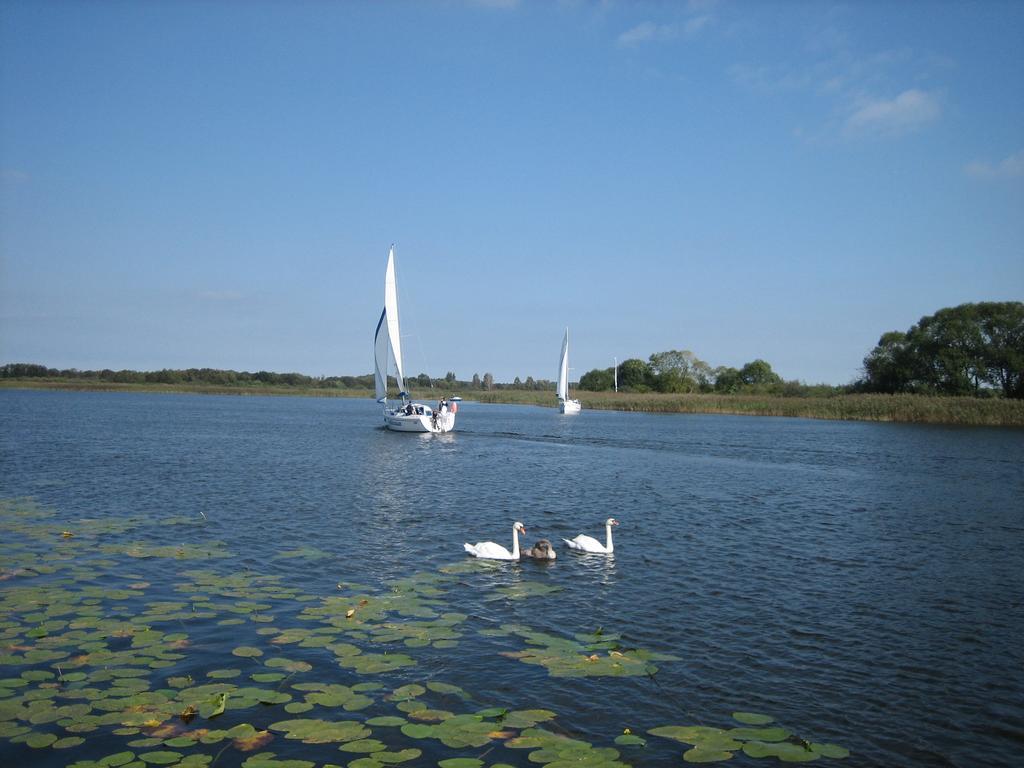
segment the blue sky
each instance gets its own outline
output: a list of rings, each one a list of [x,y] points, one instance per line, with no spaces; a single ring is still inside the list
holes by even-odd
[[[227,368],[327,375],[369,373],[388,245],[395,242],[406,364],[412,374],[554,378],[564,326],[571,327],[573,374],[667,349],[688,349],[715,367],[766,358],[784,378],[838,384],[851,381],[880,335],[959,302],[1024,298],[1024,3],[632,2],[4,2],[0,7],[0,362],[35,362],[62,368]]]

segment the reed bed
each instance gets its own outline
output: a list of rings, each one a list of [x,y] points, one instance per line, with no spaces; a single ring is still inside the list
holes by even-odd
[[[1024,400],[919,395],[841,394],[822,397],[785,397],[752,395],[577,392],[585,410],[610,410],[653,413],[703,413],[930,424],[1024,427]],[[309,388],[305,387],[125,384],[59,379],[9,379],[0,381],[0,388],[23,388],[91,391],[155,392],[230,395],[298,396],[373,398],[371,390]],[[557,402],[553,392],[522,390],[471,391],[416,389],[411,392],[413,397],[427,402],[455,394],[471,401],[556,407]]]

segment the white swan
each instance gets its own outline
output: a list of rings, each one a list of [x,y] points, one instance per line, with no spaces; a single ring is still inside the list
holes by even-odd
[[[563,539],[567,546],[574,550],[591,553],[612,554],[614,550],[612,538],[612,526],[619,525],[618,521],[613,518],[609,518],[605,521],[606,531],[606,545],[602,545],[599,541],[587,535],[581,534],[571,540],[567,539]]]
[[[503,546],[493,542],[478,542],[475,546],[465,542],[464,547],[467,552],[478,558],[504,560],[519,560],[520,552],[518,534],[527,532],[522,522],[515,522],[513,528],[513,548],[511,552]]]

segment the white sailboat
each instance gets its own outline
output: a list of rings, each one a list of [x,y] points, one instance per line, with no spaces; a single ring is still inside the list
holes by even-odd
[[[393,431],[443,433],[454,429],[459,397],[442,398],[435,408],[425,404],[412,401],[405,390],[394,259],[394,245],[389,250],[385,280],[385,303],[375,333],[374,341],[375,361],[375,387],[377,402],[383,404],[384,425]],[[387,398],[387,379],[393,362],[400,403],[390,404]]]
[[[579,400],[568,398],[568,357],[569,343],[568,328],[566,328],[562,346],[559,367],[557,390],[557,397],[559,401],[559,407],[560,413],[567,414],[578,414],[581,410],[581,404]]]

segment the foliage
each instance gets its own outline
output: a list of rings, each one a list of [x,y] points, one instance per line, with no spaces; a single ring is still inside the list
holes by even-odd
[[[875,348],[866,356],[863,363],[864,375],[858,386],[862,391],[893,393],[911,392],[947,395],[980,395],[998,392],[1009,398],[1024,399],[1024,302],[980,302],[942,309],[932,315],[923,317],[905,333],[894,331],[883,334]]]
[[[700,360],[690,351],[672,350],[653,354],[649,357],[650,378],[656,391],[677,393],[698,391],[702,385],[707,385],[711,376],[711,369],[706,362]]]

